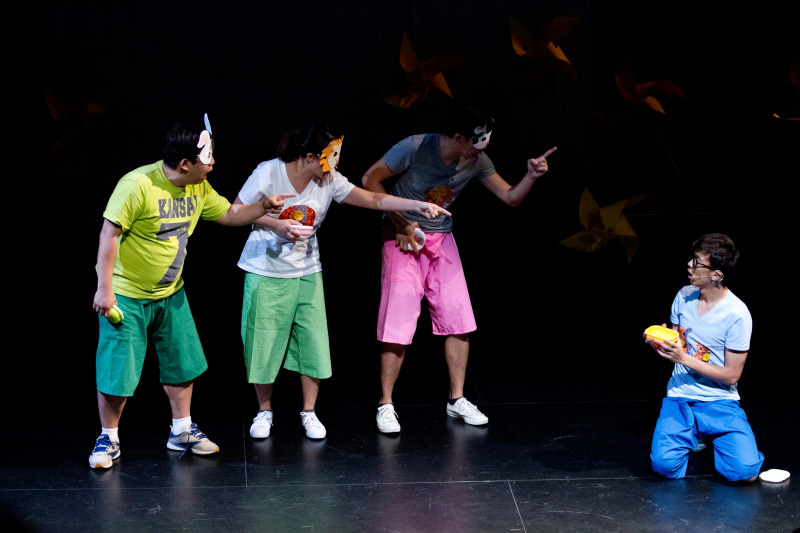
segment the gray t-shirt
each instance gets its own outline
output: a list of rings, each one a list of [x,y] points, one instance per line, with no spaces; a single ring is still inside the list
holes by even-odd
[[[472,178],[482,180],[496,173],[492,162],[484,152],[480,152],[476,159],[461,159],[448,166],[444,165],[439,154],[439,144],[440,134],[422,134],[409,137],[399,142],[386,153],[383,158],[389,168],[399,179],[390,190],[390,194],[404,198],[434,203],[448,210],[457,197]],[[430,233],[447,233],[452,231],[452,218],[447,216],[441,216],[434,219],[428,219],[416,212],[406,211],[401,214],[407,219],[418,223],[422,231]],[[392,225],[387,218],[385,224]]]

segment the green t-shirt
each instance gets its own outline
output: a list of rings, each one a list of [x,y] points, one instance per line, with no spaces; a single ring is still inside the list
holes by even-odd
[[[227,212],[231,204],[217,193],[207,181],[194,185],[175,187],[168,180],[163,170],[163,160],[131,171],[120,179],[110,199],[102,217],[122,228],[122,232],[113,272],[112,286],[115,293],[134,298],[159,299],[168,297],[183,286],[182,273],[188,237],[192,235],[199,219],[216,221]]]

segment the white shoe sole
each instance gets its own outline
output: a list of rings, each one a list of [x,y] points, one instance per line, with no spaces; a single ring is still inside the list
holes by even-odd
[[[198,449],[195,445],[189,449],[193,454],[200,455],[208,455],[219,452],[219,448],[217,445],[214,450],[205,451]],[[181,451],[181,452],[185,451],[185,447],[182,447],[168,442],[167,447],[169,450],[176,451]]]
[[[480,419],[468,418],[456,413],[447,410],[447,415],[453,418],[462,419],[466,423],[470,425],[476,426],[487,425],[489,420],[488,418]]]
[[[380,432],[385,434],[398,433],[402,430],[399,424],[398,425],[390,426],[382,426],[378,423],[377,427],[379,431]]]
[[[113,461],[121,456],[121,450],[114,458],[106,457],[109,459],[108,464],[104,464],[99,462],[94,462],[94,464],[90,458],[89,460],[89,464],[92,469],[100,468],[105,469],[111,468],[113,465]]]
[[[269,437],[271,433],[271,426],[266,428],[261,427],[255,428],[251,427],[249,433],[251,438],[258,439],[264,439]]]

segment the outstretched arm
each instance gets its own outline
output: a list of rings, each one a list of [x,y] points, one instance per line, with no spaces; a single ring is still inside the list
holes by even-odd
[[[483,180],[482,182],[492,193],[509,206],[516,207],[526,198],[536,180],[548,171],[547,157],[557,150],[557,147],[553,147],[538,158],[532,158],[527,161],[527,171],[520,182],[513,186],[509,184],[498,174],[494,174]]]
[[[387,195],[382,182],[392,177],[394,173],[388,166],[383,157],[367,170],[362,179],[362,183],[366,191],[355,188],[345,200],[346,202],[368,208],[385,210],[387,216],[392,222],[396,229],[396,246],[405,253],[418,251],[418,244],[414,236],[414,231],[419,225],[403,217],[398,211],[419,211],[429,218],[435,213],[444,213],[450,216],[449,212],[437,206],[418,201],[416,207],[403,207],[393,203],[397,200],[411,201]],[[370,196],[364,193],[373,193]]]
[[[247,205],[243,204],[238,198],[224,215],[215,221],[220,224],[230,226],[239,226],[252,223],[269,213],[279,213],[284,204],[284,200],[297,195],[295,193],[278,195],[272,195],[264,198],[260,201]]]
[[[383,157],[370,167],[362,178],[362,184],[365,190],[381,194],[386,194],[387,192],[383,185],[384,181],[392,177],[394,173],[388,166]],[[399,233],[412,235],[414,229],[418,224],[408,221],[397,212],[393,211],[389,211],[386,216],[393,222]],[[408,227],[411,230],[407,231]]]
[[[407,199],[394,196],[384,193],[374,192],[355,187],[342,202],[349,205],[389,212],[404,211],[415,211],[430,219],[443,214],[450,216],[450,212],[435,204],[421,201]]]
[[[110,309],[118,303],[112,288],[112,284],[113,270],[118,249],[118,241],[119,237],[122,233],[122,229],[106,219],[103,224],[99,239],[97,262],[97,270],[98,282],[96,291],[93,302],[93,309],[104,316],[108,318]]]

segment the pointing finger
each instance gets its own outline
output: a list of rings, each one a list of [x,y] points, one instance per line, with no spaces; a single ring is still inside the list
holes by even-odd
[[[554,146],[554,147],[548,150],[542,155],[538,158],[536,159],[543,159],[547,157],[556,151],[557,151],[557,147]]]

